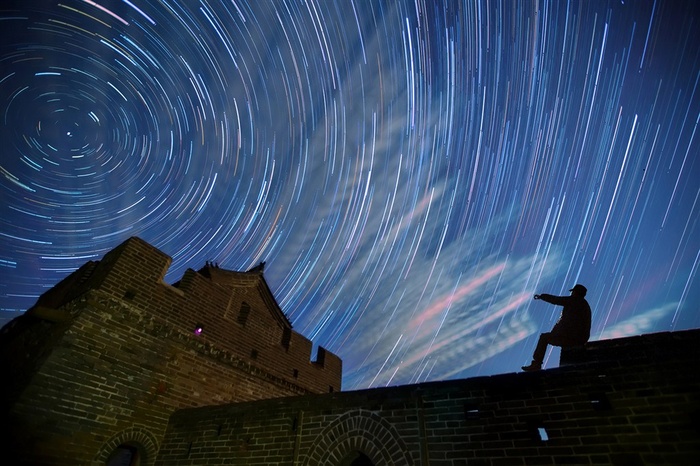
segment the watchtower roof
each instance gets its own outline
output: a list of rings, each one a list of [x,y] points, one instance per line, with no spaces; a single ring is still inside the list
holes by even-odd
[[[204,267],[200,268],[197,273],[206,278],[216,285],[225,289],[229,289],[233,287],[255,287],[265,302],[273,318],[285,328],[292,328],[291,322],[277,302],[267,282],[264,277],[264,270],[265,262],[263,262],[245,272],[229,270],[221,268],[217,264],[207,261]]]

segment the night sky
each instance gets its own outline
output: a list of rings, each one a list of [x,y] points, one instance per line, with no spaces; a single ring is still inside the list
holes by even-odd
[[[537,292],[566,295],[575,282],[586,285],[593,314],[592,340],[700,327],[700,130],[700,2],[689,1],[437,1],[91,0],[1,2],[0,8],[0,304],[3,324],[33,305],[38,296],[88,260],[96,260],[130,236],[139,236],[174,258],[166,280],[175,283],[187,268],[198,269],[210,260],[230,270],[246,270],[266,260],[265,278],[296,330],[344,359],[344,390],[512,372],[529,362],[538,333],[551,329],[561,309],[531,298]],[[553,352],[544,367],[557,366],[559,353]]]

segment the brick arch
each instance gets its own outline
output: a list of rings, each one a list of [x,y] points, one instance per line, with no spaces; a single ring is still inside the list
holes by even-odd
[[[158,450],[158,443],[155,436],[149,431],[142,427],[133,426],[116,434],[102,445],[93,461],[94,466],[104,466],[109,458],[109,455],[119,446],[123,444],[138,444],[145,457],[141,462],[141,466],[150,466],[154,464]]]
[[[350,454],[356,450],[368,456],[376,466],[404,465],[409,466],[414,463],[405,444],[396,430],[392,425],[376,413],[364,410],[353,410],[345,413],[330,423],[314,440],[304,463],[306,465],[322,464],[327,465],[339,465]]]

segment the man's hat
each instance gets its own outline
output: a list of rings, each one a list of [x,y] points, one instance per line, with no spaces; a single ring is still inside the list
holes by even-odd
[[[575,293],[584,296],[587,294],[587,288],[584,286],[580,284],[576,284],[573,288],[568,291],[573,292],[577,292]]]

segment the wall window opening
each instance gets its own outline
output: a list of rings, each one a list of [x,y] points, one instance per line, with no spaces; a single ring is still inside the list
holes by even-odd
[[[245,326],[246,323],[251,310],[250,306],[247,302],[243,302],[241,305],[237,321],[238,321],[238,323]]]

